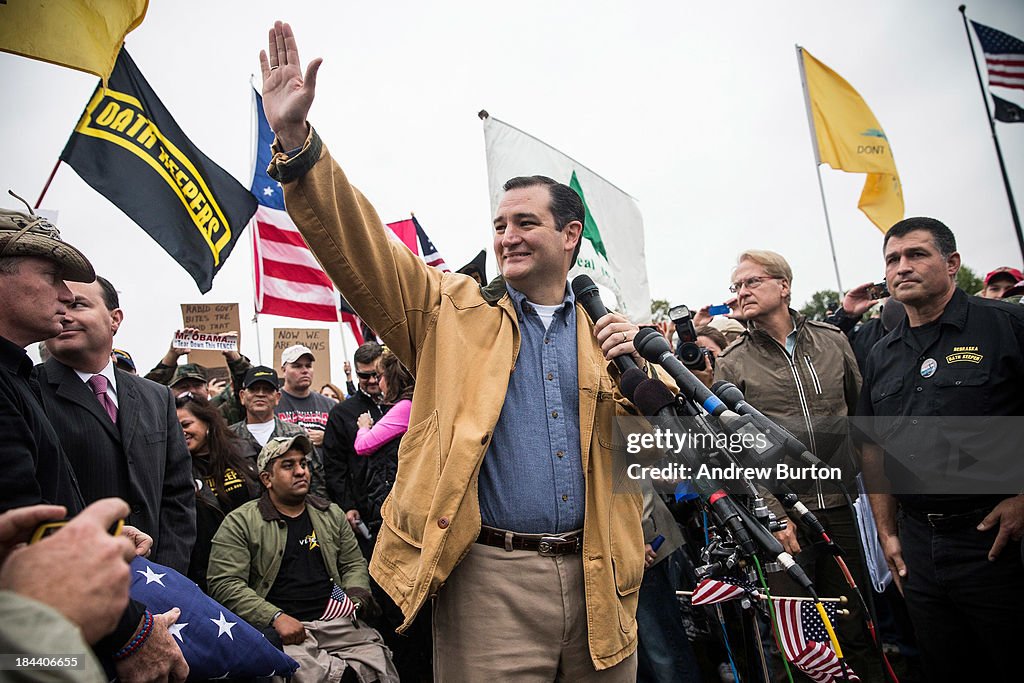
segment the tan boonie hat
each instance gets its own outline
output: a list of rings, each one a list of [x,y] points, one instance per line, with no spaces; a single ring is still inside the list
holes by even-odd
[[[58,229],[49,220],[35,215],[27,203],[28,214],[10,209],[0,208],[0,258],[9,257],[38,257],[53,261],[62,267],[61,277],[65,280],[80,282],[94,282],[96,277],[93,267],[86,257],[77,249],[62,240]]]
[[[281,436],[270,439],[260,452],[257,458],[257,467],[260,472],[264,471],[273,460],[284,455],[290,450],[299,449],[306,455],[312,452],[313,446],[309,438],[303,434],[289,436]]]

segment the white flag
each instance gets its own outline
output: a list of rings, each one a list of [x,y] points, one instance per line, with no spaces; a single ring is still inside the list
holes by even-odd
[[[637,323],[650,321],[650,296],[645,257],[643,221],[636,200],[581,164],[541,141],[511,126],[488,116],[484,124],[489,189],[493,215],[503,194],[502,185],[514,176],[545,175],[572,187],[583,197],[587,215],[579,257],[568,277],[587,274],[596,282],[611,289],[617,299],[616,309]]]

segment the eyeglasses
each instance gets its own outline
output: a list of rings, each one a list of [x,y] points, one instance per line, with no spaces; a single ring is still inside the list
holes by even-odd
[[[772,280],[780,280],[785,278],[769,276],[755,276],[746,279],[740,282],[734,282],[728,288],[731,293],[738,293],[744,286],[748,289],[754,290],[762,285],[765,281]]]
[[[356,374],[360,379],[368,380],[372,379],[376,379],[380,376],[378,372],[373,371],[369,372],[361,372],[357,371]]]

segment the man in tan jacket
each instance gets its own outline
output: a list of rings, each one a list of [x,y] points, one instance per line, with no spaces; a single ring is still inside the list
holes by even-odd
[[[291,27],[278,22],[270,33],[270,51],[261,54],[265,114],[277,137],[270,174],[283,184],[288,212],[344,296],[416,376],[417,385],[393,491],[381,508],[383,521],[369,571],[403,611],[406,629],[428,599],[434,599],[435,676],[440,680],[529,680],[633,681],[636,669],[636,603],[644,568],[640,493],[612,462],[613,418],[627,410],[609,371],[609,359],[634,352],[632,340],[639,328],[617,314],[605,315],[593,327],[567,286],[567,274],[576,257],[585,215],[581,199],[567,186],[540,176],[510,180],[493,222],[494,251],[503,275],[483,288],[472,278],[431,268],[410,251],[388,239],[373,207],[348,181],[305,118],[313,98],[319,59],[310,63],[303,76]]]
[[[833,325],[810,320],[790,308],[792,270],[784,258],[773,251],[749,250],[742,253],[733,272],[731,289],[737,296],[737,309],[746,321],[747,330],[716,359],[715,379],[734,383],[743,391],[747,401],[766,415],[777,419],[828,466],[840,468],[846,489],[855,491],[856,468],[847,421],[857,406],[861,379],[854,354],[845,335]],[[837,623],[841,644],[855,672],[864,680],[881,680],[882,675],[862,620],[861,610],[838,566],[819,538],[814,538],[790,521],[786,529],[774,534],[813,580],[822,596],[848,595],[852,618]],[[783,482],[796,491],[801,501],[820,519],[831,538],[847,552],[846,560],[859,585],[867,587],[856,523],[836,482],[808,479]],[[802,595],[796,584],[780,573],[769,578],[780,595]],[[786,519],[782,505],[769,494],[767,504],[780,519]],[[802,463],[787,458],[790,467],[802,467]]]

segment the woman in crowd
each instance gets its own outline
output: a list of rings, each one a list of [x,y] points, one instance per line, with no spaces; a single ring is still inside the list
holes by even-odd
[[[337,402],[343,401],[346,396],[338,387],[330,383],[326,383],[320,388],[319,393]]]
[[[177,415],[192,461],[193,480],[196,487],[196,515],[197,536],[190,560],[188,575],[205,593],[207,589],[206,574],[212,539],[224,518],[231,511],[260,494],[259,480],[252,463],[242,456],[240,440],[229,428],[219,410],[203,398],[187,393],[176,398]]]
[[[410,371],[391,353],[385,349],[378,362],[379,383],[384,403],[393,405],[376,425],[368,413],[361,414],[357,421],[358,430],[354,443],[355,452],[361,456],[367,456],[372,459],[367,465],[367,484],[366,488],[370,512],[370,521],[379,524],[379,510],[393,483],[397,465],[398,446],[402,436],[408,429],[412,397],[415,381]]]

